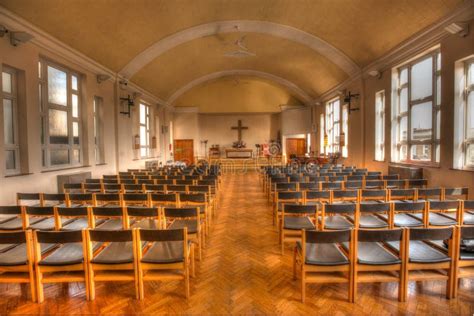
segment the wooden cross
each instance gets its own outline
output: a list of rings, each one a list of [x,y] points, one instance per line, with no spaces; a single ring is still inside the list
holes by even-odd
[[[249,127],[242,126],[242,124],[241,120],[238,120],[238,126],[231,127],[232,130],[237,130],[238,132],[238,140],[239,142],[242,141],[242,130],[247,130],[248,128]]]

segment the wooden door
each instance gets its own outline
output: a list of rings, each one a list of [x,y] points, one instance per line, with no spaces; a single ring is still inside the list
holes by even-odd
[[[302,138],[288,138],[286,141],[286,154],[288,158],[295,156],[298,157],[304,156],[306,153],[306,139]]]
[[[193,140],[191,139],[175,139],[174,142],[174,159],[175,161],[179,161],[186,162],[188,166],[189,165],[193,163],[194,163],[194,155]]]

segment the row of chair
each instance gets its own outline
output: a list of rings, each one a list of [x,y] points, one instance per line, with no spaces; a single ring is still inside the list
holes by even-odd
[[[457,226],[445,228],[420,228],[381,230],[362,230],[358,229],[331,231],[301,230],[302,239],[295,244],[294,255],[293,276],[295,280],[299,274],[301,282],[301,296],[303,303],[306,298],[306,284],[311,283],[348,283],[348,300],[352,302],[356,301],[358,284],[363,283],[394,282],[398,283],[398,298],[400,302],[406,302],[408,294],[408,281],[442,280],[446,282],[446,295],[448,299],[456,297],[460,278],[474,278],[474,253],[461,247],[464,240],[474,240],[474,227],[461,227]]]
[[[194,243],[189,241],[189,231],[186,227],[178,229],[171,228],[166,230],[133,229],[116,231],[94,230],[87,230],[51,232],[41,231],[0,232],[0,282],[7,283],[30,283],[32,301],[42,302],[44,298],[43,285],[48,283],[85,282],[87,300],[93,300],[95,296],[95,282],[126,281],[134,282],[136,291],[136,299],[144,299],[144,282],[154,280],[166,281],[171,280],[183,280],[185,285],[185,295],[187,299],[190,293],[189,278],[195,274],[194,253]]]
[[[180,183],[176,184],[174,180],[164,180],[172,182],[167,184],[145,183],[140,184],[136,183],[130,184],[104,183],[82,183],[64,184],[63,191],[66,193],[77,193],[81,192],[86,193],[95,193],[99,192],[106,193],[136,193],[159,192],[203,192],[209,187],[211,192],[214,193],[218,190],[218,183],[214,180],[201,180],[196,182],[192,181],[188,184]]]

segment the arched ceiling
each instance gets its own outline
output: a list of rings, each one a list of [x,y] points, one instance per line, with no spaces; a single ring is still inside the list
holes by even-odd
[[[205,113],[211,113],[220,112],[225,113],[248,112],[265,113],[278,112],[281,110],[280,105],[302,105],[301,101],[294,97],[286,88],[279,85],[270,80],[251,76],[238,75],[236,76],[227,76],[205,82],[198,85],[181,95],[174,103],[176,107],[198,107],[200,112]]]
[[[416,33],[429,26],[461,6],[464,0],[229,0],[1,0],[2,6],[115,72],[129,75],[131,80],[162,99],[167,100],[192,82],[215,73],[245,69],[267,74],[286,80],[312,98],[316,97],[344,80],[356,69],[364,67]],[[245,45],[255,56],[244,58],[225,57],[224,53],[238,49],[234,42],[245,35]],[[201,33],[195,30],[204,30],[205,25],[217,25],[215,32]],[[234,22],[242,28],[231,31]],[[259,22],[268,22],[266,26],[255,26]]]

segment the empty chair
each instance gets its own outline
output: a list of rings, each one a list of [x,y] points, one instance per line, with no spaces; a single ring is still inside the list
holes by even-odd
[[[102,193],[100,194],[95,194],[93,195],[94,201],[94,206],[108,206],[106,205],[115,206],[120,205],[122,204],[121,199],[121,195],[117,193]]]
[[[119,176],[117,175],[103,175],[103,179],[106,180],[118,180],[119,178]]]
[[[193,185],[195,184],[195,180],[191,179],[187,179],[183,180],[175,180],[175,184],[178,185]]]
[[[124,185],[127,184],[137,184],[137,180],[132,177],[133,178],[121,178],[119,182],[119,183]]]
[[[143,191],[143,185],[141,184],[137,184],[133,183],[135,184],[122,184],[123,189],[123,193],[142,193]],[[149,185],[151,184],[146,184]]]
[[[159,184],[144,184],[143,187],[144,193],[165,193],[166,189],[165,185]]]
[[[90,208],[86,206],[77,206],[75,207],[56,207],[56,218],[57,230],[71,231],[76,230],[80,230],[88,228],[93,228],[97,225],[101,224],[106,220],[100,219],[91,224]],[[70,219],[74,219],[74,221],[64,225],[61,223],[66,219]]]
[[[353,190],[356,189],[362,189],[364,186],[364,184],[362,180],[353,180],[349,181],[346,181],[344,185],[345,189]]]
[[[92,206],[94,203],[94,198],[92,193],[70,193],[68,194],[67,195],[68,205],[72,207],[79,206]]]
[[[104,183],[103,186],[103,193],[121,193],[122,191],[122,184],[114,183]]]
[[[319,230],[341,230],[350,229],[354,227],[358,227],[358,214],[357,216],[358,208],[358,203],[349,203],[345,204],[323,204],[320,215],[318,219],[319,223]]]
[[[125,193],[123,194],[122,195],[122,206],[128,206],[132,205],[141,206],[148,206],[149,204],[149,198],[148,194],[144,193]]]
[[[381,202],[375,203],[368,201],[370,202],[360,202],[359,207],[359,217],[358,221],[359,225],[359,228],[366,229],[388,229],[391,225],[391,220],[390,216],[391,212],[391,204],[386,202]]]
[[[15,205],[17,206],[0,206],[0,231],[12,231],[21,230],[25,228],[24,218],[23,215],[22,206]],[[29,221],[30,224],[34,224],[44,219],[42,218],[31,218]]]
[[[384,189],[385,187],[385,181],[381,180],[367,180],[366,178],[364,186],[365,189]]]
[[[155,180],[155,184],[168,185],[172,185],[174,184],[174,180],[172,179],[157,179],[159,180]]]
[[[136,182],[137,180],[137,184],[141,185],[148,184],[155,184],[155,180],[151,179],[137,179]]]
[[[393,222],[394,227],[423,227],[425,222],[424,216],[427,210],[425,202],[410,202],[396,201],[392,203],[393,211],[392,209],[393,215],[392,214]],[[421,218],[415,214],[418,214],[422,214]],[[387,219],[388,217],[383,216]]]
[[[298,182],[288,182],[290,183],[284,182],[286,183],[276,183],[274,188],[273,191],[297,191],[298,189]]]
[[[294,204],[302,204],[304,200],[304,197],[303,192],[299,191],[277,191],[275,193],[274,210],[273,215],[274,213],[274,220],[276,220],[276,223],[278,227],[279,225],[279,220],[281,216],[281,212],[285,204],[289,203]]]
[[[55,208],[52,206],[26,206],[24,214],[25,228],[29,229],[38,230],[55,230],[57,226],[56,222],[55,213]],[[68,218],[61,218],[61,226],[66,225],[74,221],[74,219]],[[36,221],[36,219],[41,219],[43,220]]]
[[[128,226],[125,221],[125,216],[123,208],[120,206],[113,206],[99,206],[91,208],[90,213],[91,223],[97,223],[100,219],[103,222],[99,225],[96,227],[101,230],[117,230],[124,229]],[[132,221],[128,224],[132,225],[134,222]]]
[[[323,203],[329,203],[331,199],[331,195],[330,191],[305,191],[304,194],[304,203],[307,205],[317,205],[319,210],[319,208],[322,204]]]
[[[297,265],[300,269],[302,302],[305,302],[306,294],[306,283],[348,283],[349,290],[348,295],[349,301],[353,301],[353,284],[352,280],[353,252],[353,231],[349,230],[337,231],[312,231],[302,230],[302,241],[297,243],[295,249],[293,268],[293,275],[296,280]],[[349,251],[344,250],[340,243],[349,243]]]
[[[443,191],[442,188],[418,188],[417,193],[417,200],[420,201],[430,201],[432,200],[437,201],[442,200],[443,195]]]
[[[344,183],[342,182],[321,182],[321,189],[324,190],[343,190],[344,188]]]
[[[459,224],[464,225],[474,225],[474,200],[465,200],[467,201],[462,201],[462,209],[461,214],[459,217]]]
[[[103,180],[102,178],[102,183],[105,184],[117,184],[119,183],[119,179],[118,178],[112,179],[114,178],[104,178]]]
[[[43,284],[69,282],[81,282],[85,283],[86,293],[86,297],[89,301],[89,286],[86,259],[87,250],[86,252],[85,231],[68,231],[56,232],[34,231],[34,240],[36,279],[38,302],[40,303],[44,301],[44,297]],[[54,244],[59,245],[52,252],[48,252],[45,256],[42,256],[42,243],[47,244]]]
[[[205,237],[202,232],[201,219],[198,208],[194,207],[175,208],[165,207],[163,210],[163,214],[165,222],[165,227],[169,229],[179,229],[186,228],[187,230],[189,240],[196,244],[198,251],[198,255],[200,261],[202,258],[202,249],[204,246],[205,241]]]
[[[39,193],[17,193],[17,205],[36,206],[40,206],[41,204],[41,194]]]
[[[389,189],[388,192],[388,200],[393,201],[416,201],[417,199],[417,190],[415,189]]]
[[[86,180],[85,178],[85,183],[91,183],[100,184],[102,183],[102,179],[94,178],[87,178]]]
[[[383,189],[362,189],[360,192],[360,201],[370,202],[381,203],[386,202],[388,199],[388,194],[387,190]]]
[[[461,210],[461,201],[452,201],[447,200],[443,201],[428,201],[428,216],[425,216],[425,227],[434,227],[449,226],[453,226],[460,222]],[[416,214],[414,215],[421,219],[421,214]]]
[[[359,191],[357,190],[332,190],[331,193],[331,203],[355,203],[359,202]]]
[[[43,193],[41,196],[41,205],[44,206],[66,206],[67,204],[67,199],[66,194],[49,194]]]
[[[190,273],[190,269],[194,275],[193,252],[193,244],[188,243],[187,236],[187,228],[182,229],[170,230],[148,230],[140,229],[137,234],[136,248],[137,250],[138,286],[140,299],[144,299],[144,281],[151,281],[176,280],[183,280],[185,285],[185,297],[189,299],[190,291],[189,283]],[[141,242],[146,242],[150,245],[143,250],[140,246]]]
[[[387,242],[397,242],[401,245],[405,244],[406,233],[401,229],[396,229],[392,230],[358,230],[354,235],[354,273],[353,277],[354,281],[353,301],[355,302],[357,295],[357,288],[359,283],[388,282],[398,282],[398,298],[400,302],[404,301],[404,291],[405,277],[403,264],[405,252],[403,247],[398,251],[391,251],[386,245]]]
[[[205,229],[206,233],[208,233],[210,222],[210,218],[209,214],[210,208],[207,201],[205,193],[192,193],[194,194],[186,193],[179,193],[179,206],[191,206],[196,207],[199,209],[201,217],[205,225]]]
[[[187,185],[167,185],[166,187],[167,193],[186,193],[188,192],[187,187]]]
[[[327,182],[328,180],[329,179],[325,176],[315,175],[311,175],[309,176],[308,177],[308,182],[312,182],[316,183],[321,182]]]
[[[124,281],[130,281],[135,284],[136,292],[136,298],[139,298],[137,271],[135,254],[138,254],[136,239],[132,230],[123,230],[107,231],[96,229],[94,230],[86,230],[87,238],[87,252],[90,292],[89,296],[91,300],[95,300],[95,282],[101,282]],[[106,246],[94,251],[94,243],[106,243]]]
[[[462,227],[457,227],[456,232],[457,237],[456,239],[459,243],[458,251],[455,252],[455,259],[454,261],[456,264],[453,282],[453,297],[456,297],[458,292],[459,282],[460,279],[469,278],[471,279],[474,278],[474,252],[472,251],[474,243],[474,226],[466,226]]]
[[[329,182],[341,182],[346,181],[346,176],[329,176],[328,179]]]
[[[176,193],[150,193],[150,206],[172,206],[177,207],[178,205],[178,197]]]
[[[3,249],[0,253],[0,283],[29,283],[31,297],[33,302],[37,301],[34,271],[34,256],[32,242],[32,235],[30,230],[25,231],[11,232],[0,232],[0,247]]]
[[[468,200],[469,196],[469,189],[466,187],[461,187],[457,188],[444,188],[443,197],[443,199],[451,200],[455,200],[459,199],[464,200]]]
[[[137,206],[128,206],[124,208],[126,221],[126,227],[129,228],[131,221],[133,223],[132,228],[157,229],[159,229],[163,227],[160,213],[159,208],[155,207]]]
[[[395,179],[397,180],[385,180],[385,187],[388,189],[403,189],[407,188],[407,181],[405,180]]]
[[[217,201],[216,197],[212,194],[212,187],[207,185],[192,185],[188,186],[188,192],[192,194],[193,193],[202,193],[206,194],[206,197],[208,201],[208,205],[212,205],[213,210],[217,210]]]
[[[299,183],[299,185],[298,186],[300,191],[309,191],[318,190],[320,189],[319,184],[320,183],[312,182],[306,182],[304,183]]]
[[[282,217],[281,224],[279,228],[280,233],[281,253],[284,254],[284,247],[286,242],[290,242],[301,241],[301,229],[312,230],[316,228],[315,223],[316,223],[317,207],[316,205],[287,204],[285,204],[282,210]]]
[[[63,192],[66,193],[81,193],[83,192],[82,185],[81,183],[64,183],[63,186]]]
[[[82,189],[84,193],[98,193],[102,192],[102,184],[100,183],[83,183],[82,185]]]
[[[184,179],[183,175],[168,175],[167,179],[172,180],[182,180]]]

